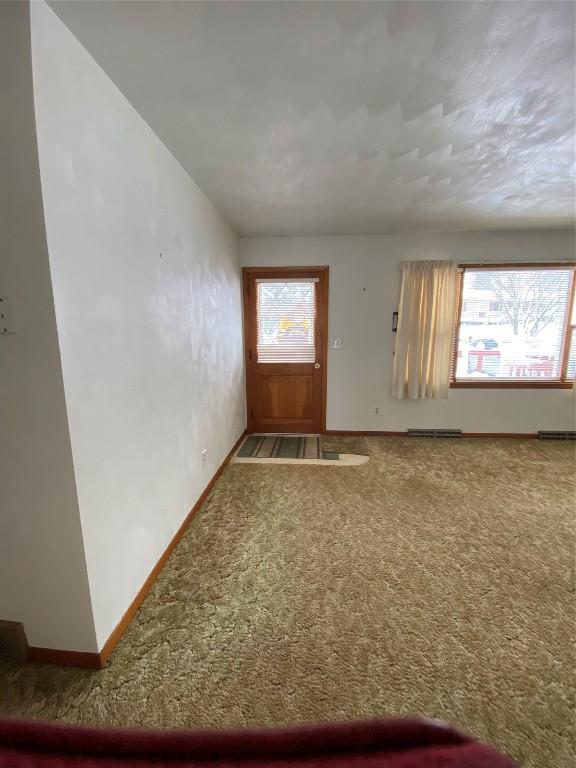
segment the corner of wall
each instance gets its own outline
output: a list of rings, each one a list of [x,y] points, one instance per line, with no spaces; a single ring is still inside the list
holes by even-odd
[[[0,483],[3,493],[0,557],[4,574],[0,582],[0,618],[23,622],[30,645],[57,647],[83,651],[97,650],[70,446],[45,229],[43,203],[41,195],[32,80],[30,13],[28,2],[0,3],[0,92],[5,99],[0,137],[0,208],[3,218],[0,228],[0,293],[10,301],[13,332],[0,337],[0,355],[3,374],[0,380],[0,401],[5,404],[0,435]]]
[[[241,310],[242,295],[237,236],[201,190],[95,60],[48,4],[38,3],[32,9],[33,74],[41,185],[71,448],[98,649],[102,649],[140,591],[161,556],[245,426],[244,364]]]

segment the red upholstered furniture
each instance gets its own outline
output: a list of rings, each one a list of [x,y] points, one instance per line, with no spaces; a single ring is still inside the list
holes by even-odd
[[[0,721],[0,768],[148,768],[166,766],[173,768],[197,768],[241,766],[245,768],[381,768],[514,768],[509,759],[442,723],[416,719],[390,719],[286,728],[227,731],[116,729],[84,727],[44,722]]]

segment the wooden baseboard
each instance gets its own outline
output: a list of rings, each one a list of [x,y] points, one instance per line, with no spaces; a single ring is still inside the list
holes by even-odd
[[[100,659],[100,654],[95,652],[81,652],[39,647],[35,647],[29,646],[26,660],[30,662],[35,662],[93,669],[100,669],[103,665]]]
[[[29,647],[27,660],[69,666],[102,669],[107,663],[115,647],[121,638],[151,589],[158,575],[166,563],[171,554],[183,536],[192,519],[202,506],[231,458],[246,435],[246,430],[244,430],[186,517],[152,570],[132,602],[110,635],[104,646],[99,653],[80,652],[34,647]]]
[[[336,436],[368,436],[391,437],[408,437],[408,431],[401,432],[397,431],[364,431],[342,430],[326,430],[324,434]],[[537,439],[537,433],[515,433],[493,432],[480,433],[470,432],[464,432],[461,437],[468,438],[502,438],[525,439]]]
[[[408,433],[400,431],[369,431],[347,430],[325,430],[324,434],[338,436],[366,436],[389,437],[406,437]]]

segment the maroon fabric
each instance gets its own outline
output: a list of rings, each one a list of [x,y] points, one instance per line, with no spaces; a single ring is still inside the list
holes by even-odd
[[[346,768],[514,768],[514,762],[442,723],[417,719],[393,719],[272,729],[248,729],[232,731],[117,729],[84,727],[47,722],[27,722],[0,719],[0,768],[158,768],[163,765],[172,768],[232,768],[236,766],[247,768]]]

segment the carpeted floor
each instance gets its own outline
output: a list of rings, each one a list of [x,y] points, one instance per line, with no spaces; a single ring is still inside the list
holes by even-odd
[[[110,667],[97,673],[32,664],[0,666],[0,714],[93,723],[187,726],[261,725],[415,713],[443,718],[493,744],[529,768],[570,768],[574,763],[574,455],[570,444],[522,441],[331,438],[323,449],[371,455],[368,463],[358,467],[233,465],[224,472],[211,499],[193,522],[113,656]]]

